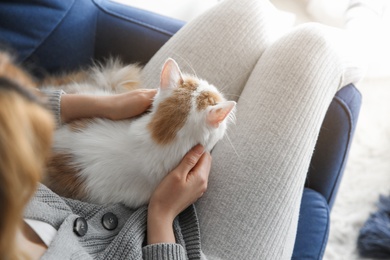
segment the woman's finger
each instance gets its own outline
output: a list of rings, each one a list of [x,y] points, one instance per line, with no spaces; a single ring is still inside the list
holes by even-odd
[[[177,168],[177,170],[186,174],[188,174],[197,164],[199,160],[204,152],[204,148],[202,145],[198,145],[194,147],[185,155],[185,156]]]
[[[211,155],[207,152],[201,156],[201,157],[198,162],[195,166],[191,171],[189,175],[190,176],[192,177],[198,187],[198,188],[202,194],[207,190],[209,174],[210,172],[212,159]]]

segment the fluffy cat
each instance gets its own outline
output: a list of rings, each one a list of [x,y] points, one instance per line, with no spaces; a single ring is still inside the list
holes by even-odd
[[[224,136],[228,123],[234,118],[235,102],[226,100],[214,86],[193,76],[182,74],[176,62],[172,59],[168,59],[163,66],[160,78],[160,86],[149,111],[138,118],[128,120],[116,121],[99,118],[77,121],[63,126],[55,131],[53,153],[44,183],[55,192],[64,196],[101,204],[112,203],[123,203],[130,207],[137,207],[147,203],[152,193],[164,176],[176,167],[187,152],[197,144],[202,144],[208,152]],[[105,66],[96,67],[88,72],[75,73],[71,78],[82,79],[81,83],[71,83],[60,87],[68,93],[88,93],[103,95],[121,92],[133,87],[138,79],[139,68],[132,66],[121,66],[117,61],[111,61]]]

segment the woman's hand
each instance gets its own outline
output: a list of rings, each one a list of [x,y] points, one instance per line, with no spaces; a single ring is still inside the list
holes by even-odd
[[[156,89],[140,89],[120,94],[105,96],[74,94],[64,94],[61,98],[61,119],[63,123],[67,123],[71,121],[83,118],[101,117],[113,120],[118,120],[130,118],[141,114],[149,108],[157,91]]]
[[[140,115],[148,109],[152,103],[153,99],[157,92],[157,89],[139,89],[133,91],[111,96],[106,96],[105,103],[106,101],[106,109],[102,112],[104,112],[103,116],[112,120],[119,120],[129,118]]]
[[[205,191],[206,191],[211,164],[211,155],[207,153],[201,145],[197,145],[187,153],[177,168],[176,168],[165,177],[153,193],[149,203],[148,212],[147,235],[148,244],[163,243],[176,243],[172,225],[174,219],[177,215],[202,196]]]

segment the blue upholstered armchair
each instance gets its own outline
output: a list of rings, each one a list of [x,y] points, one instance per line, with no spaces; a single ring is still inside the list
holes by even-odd
[[[105,0],[85,0],[81,1],[69,0],[32,0],[28,1],[0,1],[0,42],[10,45],[18,54],[18,59],[26,65],[38,76],[48,72],[55,72],[61,70],[68,70],[87,65],[93,60],[101,60],[110,55],[119,56],[126,62],[137,62],[146,63],[163,44],[184,25],[184,22],[152,13]],[[321,259],[327,243],[329,229],[330,211],[337,194],[338,187],[341,180],[359,113],[361,102],[361,96],[357,89],[351,84],[341,89],[334,98],[326,115],[311,163],[302,199],[297,236],[293,255],[293,259]],[[25,2],[26,8],[21,10],[18,2]],[[15,22],[20,16],[24,17],[21,21]],[[36,5],[30,4],[37,1]],[[45,71],[38,69],[43,67]]]

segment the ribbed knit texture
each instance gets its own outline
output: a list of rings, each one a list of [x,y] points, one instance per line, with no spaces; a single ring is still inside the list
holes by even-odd
[[[343,69],[338,57],[322,33],[321,25],[306,25],[296,29],[273,44],[265,51],[252,73],[238,102],[237,123],[228,133],[232,144],[226,141],[218,143],[213,152],[213,164],[208,191],[198,205],[203,247],[205,254],[210,253],[224,259],[285,259],[291,258],[303,186],[310,160],[323,118],[331,100],[340,85]]]
[[[226,259],[287,259],[291,258],[303,186],[310,160],[323,118],[331,100],[340,85],[343,69],[336,54],[324,37],[320,25],[306,25],[293,31],[276,42],[265,51],[252,73],[238,101],[237,125],[228,132],[232,144],[226,141],[219,143],[213,151],[213,164],[208,191],[198,205],[204,252]]]
[[[183,247],[178,246],[180,245],[172,244],[156,244],[158,245],[151,246],[147,246],[143,248],[143,252],[146,256],[147,255],[151,257],[148,259],[155,260],[173,260],[182,259],[181,256],[184,255]]]
[[[187,24],[164,45],[145,67],[142,73],[142,79],[146,87],[153,88],[158,87],[161,68],[165,60],[169,57],[173,58],[177,61],[183,72],[196,75],[201,78],[208,79],[210,83],[220,88],[229,89],[224,93],[231,99],[237,99],[255,64],[265,49],[269,46],[271,39],[269,32],[272,28],[269,21],[276,10],[268,1],[246,0],[235,1],[231,0],[225,0]]]
[[[59,197],[43,185],[41,185],[25,211],[25,218],[43,221],[52,225],[58,230],[57,234],[42,259],[132,259],[201,259],[199,227],[195,210],[193,205],[182,212],[174,222],[174,232],[177,239],[177,244],[163,244],[145,245],[146,237],[147,206],[136,209],[130,209],[122,205],[97,205]],[[73,231],[74,221],[80,216],[85,218],[89,227],[85,236],[79,237]],[[103,226],[101,221],[104,214],[112,212],[118,219],[118,227],[113,230],[106,230]]]
[[[62,90],[51,90],[49,91],[43,90],[41,91],[47,95],[47,99],[46,104],[47,108],[53,112],[56,120],[56,124],[57,126],[61,126],[62,122],[61,121],[61,105],[60,107],[61,96],[66,93]]]
[[[269,41],[273,10],[267,0],[225,0],[214,8],[186,26],[178,33],[156,54],[143,71],[143,77],[147,87],[156,87],[158,83],[158,74],[165,59],[171,57],[176,59],[184,72],[192,72],[214,84],[231,98],[238,100],[237,124],[228,130],[229,141],[225,139],[218,143],[213,151],[213,162],[207,191],[197,204],[200,222],[202,249],[208,259],[290,259],[293,249],[302,192],[307,171],[312,154],[324,116],[335,93],[344,83],[348,83],[348,65],[344,64],[340,51],[328,36],[329,28],[316,24],[307,24],[296,28],[274,42]]]

